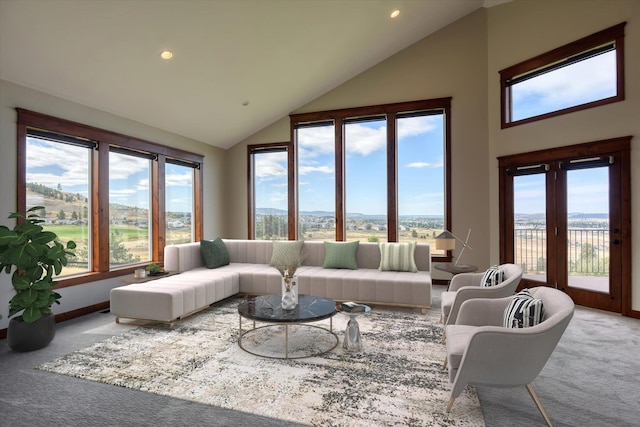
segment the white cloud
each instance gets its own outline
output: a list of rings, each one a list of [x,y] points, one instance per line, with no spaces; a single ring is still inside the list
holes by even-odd
[[[299,174],[300,175],[304,175],[315,172],[327,174],[333,174],[334,172],[334,168],[333,166],[325,165],[320,165],[318,166],[299,166],[298,170]]]
[[[443,165],[443,160],[441,157],[437,162],[433,163],[425,162],[413,162],[405,165],[405,167],[412,168],[427,168],[431,169],[442,168],[444,164]]]
[[[287,157],[286,152],[280,152],[278,153],[264,153],[254,157],[255,161],[255,176],[258,178],[268,178],[287,177]]]
[[[382,126],[378,128],[373,128],[360,124],[350,124],[346,126],[345,133],[345,148],[347,154],[359,154],[363,156],[367,156],[373,152],[386,149],[386,126]]]
[[[530,102],[531,97],[535,98],[540,105],[546,107],[546,111],[552,111],[558,108],[563,108],[569,105],[578,105],[586,102],[615,94],[615,52],[609,52],[539,76],[515,85],[513,91],[515,110],[519,102]]]
[[[422,116],[400,119],[399,118],[397,131],[398,133],[398,138],[400,141],[404,138],[420,135],[428,133],[437,128],[442,121],[442,116],[439,115],[435,116]]]
[[[193,185],[193,175],[191,171],[185,171],[187,172],[176,174],[174,173],[165,175],[165,184],[167,187],[182,186],[186,186],[188,187]]]
[[[51,188],[57,188],[58,184],[62,185],[63,189],[67,186],[88,185],[89,176],[88,167],[90,150],[84,148],[68,145],[28,138],[27,153],[27,162],[28,169],[26,175],[26,181],[41,184]]]

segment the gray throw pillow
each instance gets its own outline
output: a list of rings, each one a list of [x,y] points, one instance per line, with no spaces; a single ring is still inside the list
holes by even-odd
[[[359,241],[349,242],[328,242],[324,241],[324,248],[325,252],[324,259],[323,268],[350,269],[358,269],[357,260],[357,252],[359,244]]]
[[[270,263],[271,266],[275,267],[283,274],[285,268],[294,269],[300,266],[302,259],[302,250],[304,242],[302,241],[280,241],[276,240],[272,242],[272,255]],[[294,271],[289,271],[293,276]]]
[[[219,237],[212,241],[208,240],[202,240],[200,243],[200,248],[203,259],[207,268],[212,269],[227,265],[230,263],[230,257],[227,249],[222,239]]]

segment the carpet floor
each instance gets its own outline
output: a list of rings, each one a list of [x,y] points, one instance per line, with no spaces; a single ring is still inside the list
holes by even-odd
[[[209,309],[182,321],[172,330],[145,327],[133,328],[125,332],[40,365],[38,369],[123,387],[288,421],[320,426],[410,425],[415,426],[484,426],[484,420],[474,388],[468,387],[456,403],[451,414],[444,413],[450,388],[446,371],[442,369],[445,351],[440,341],[442,330],[435,312],[430,311],[427,316],[414,312],[375,310],[359,319],[365,350],[361,353],[345,352],[340,345],[323,355],[303,359],[281,360],[254,356],[240,349],[237,344],[238,332],[237,298],[214,305]],[[325,330],[303,327],[289,327],[290,355],[313,353],[333,346],[336,338]],[[282,354],[284,347],[283,331],[279,327],[258,329],[243,339],[244,346],[252,351],[274,355]],[[333,319],[333,328],[341,341],[348,317],[338,314]],[[329,319],[317,324],[329,327]]]

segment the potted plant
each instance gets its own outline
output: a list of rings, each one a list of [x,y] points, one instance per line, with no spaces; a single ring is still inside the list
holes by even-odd
[[[164,272],[162,268],[157,264],[155,263],[151,263],[146,267],[146,271],[148,272],[150,276],[156,276],[161,274]]]
[[[0,269],[11,275],[11,281],[16,293],[9,303],[9,317],[17,315],[10,320],[7,337],[9,346],[17,351],[29,351],[39,349],[49,344],[55,335],[55,322],[51,309],[52,305],[59,302],[61,295],[53,290],[56,283],[53,279],[54,275],[58,275],[68,262],[68,257],[74,256],[75,242],[69,241],[63,246],[55,232],[44,230],[40,224],[44,222],[36,212],[45,209],[41,205],[29,209],[24,213],[12,213],[8,218],[18,220],[13,230],[0,225]]]

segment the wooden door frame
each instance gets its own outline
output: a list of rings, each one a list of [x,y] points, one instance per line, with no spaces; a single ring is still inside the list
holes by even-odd
[[[619,280],[621,284],[621,315],[640,318],[640,311],[632,311],[631,266],[631,199],[630,146],[631,136],[621,137],[568,146],[498,157],[499,167],[499,209],[500,263],[514,262],[513,234],[514,222],[513,204],[514,200],[513,187],[513,179],[507,177],[507,169],[511,168],[555,162],[562,159],[598,156],[602,153],[620,152],[620,244],[621,264]],[[556,268],[553,266],[547,269],[547,281],[546,286],[555,286]],[[557,256],[555,245],[547,245],[547,259]],[[546,209],[547,219],[557,211],[557,206],[548,204]],[[547,191],[555,192],[555,184],[546,179]],[[547,233],[554,232],[549,228],[554,228],[556,224],[547,224]],[[555,278],[551,285],[551,277]],[[523,279],[523,285],[528,282]]]

